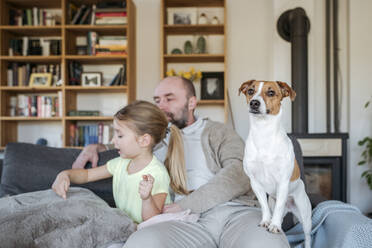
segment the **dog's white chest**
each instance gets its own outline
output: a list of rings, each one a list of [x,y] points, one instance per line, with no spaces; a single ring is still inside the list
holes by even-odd
[[[270,141],[255,142],[251,137],[248,137],[245,148],[245,154],[243,164],[245,172],[250,178],[263,187],[268,194],[275,194],[277,186],[283,179],[288,177],[288,175],[293,167],[290,163],[294,161],[294,154],[288,152],[288,142],[284,139],[274,139]]]

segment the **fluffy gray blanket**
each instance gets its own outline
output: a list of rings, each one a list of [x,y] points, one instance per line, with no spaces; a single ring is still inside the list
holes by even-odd
[[[14,247],[77,247],[81,248],[88,247],[104,247],[113,242],[124,242],[135,230],[135,226],[131,219],[122,211],[118,209],[111,208],[101,199],[89,190],[81,188],[70,188],[66,201],[58,196],[51,190],[32,192],[9,197],[0,198],[0,246],[9,248]]]

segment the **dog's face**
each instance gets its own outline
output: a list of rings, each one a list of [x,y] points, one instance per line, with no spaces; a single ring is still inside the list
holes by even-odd
[[[250,113],[264,115],[268,114],[275,115],[279,113],[282,99],[290,95],[291,100],[294,101],[296,94],[294,90],[284,82],[276,81],[267,81],[249,80],[251,81],[244,82],[239,89],[239,94],[244,92],[248,104]]]

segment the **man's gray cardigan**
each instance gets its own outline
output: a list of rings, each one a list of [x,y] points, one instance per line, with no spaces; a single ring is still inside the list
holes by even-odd
[[[203,212],[217,205],[231,200],[244,203],[250,206],[257,206],[257,201],[254,200],[254,194],[250,186],[250,181],[248,177],[244,172],[242,163],[244,154],[244,142],[235,131],[229,128],[224,124],[208,120],[202,134],[202,145],[208,167],[215,175],[210,181],[176,203],[178,203],[183,209],[190,209],[194,212],[199,213]]]

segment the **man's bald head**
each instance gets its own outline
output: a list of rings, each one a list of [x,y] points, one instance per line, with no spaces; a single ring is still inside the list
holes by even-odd
[[[183,77],[177,76],[170,76],[172,77],[167,77],[160,81],[160,83],[164,82],[181,83],[184,88],[186,91],[186,95],[187,99],[188,99],[193,96],[196,96],[195,88],[193,83],[190,80]]]
[[[176,76],[174,77],[167,77],[162,80],[155,89],[154,96],[154,100],[156,104],[160,109],[164,111],[168,118],[168,120],[180,128],[183,128],[188,125],[192,124],[195,120],[194,113],[197,103],[194,86],[192,82],[186,79],[181,77]]]

